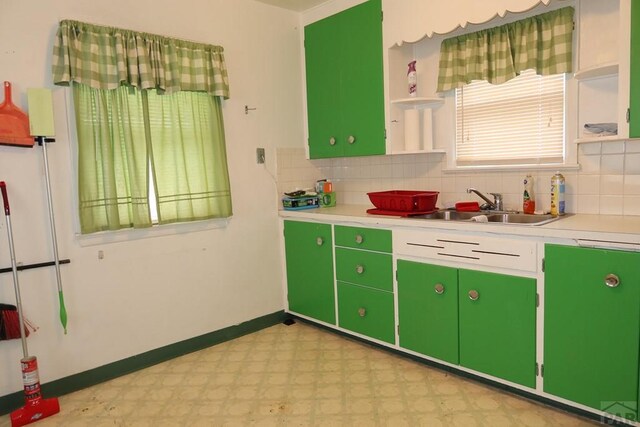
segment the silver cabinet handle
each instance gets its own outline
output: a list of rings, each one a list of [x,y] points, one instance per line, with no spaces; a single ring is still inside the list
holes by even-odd
[[[357,236],[356,234],[355,241],[357,244],[361,244],[362,243],[364,239],[362,235],[358,234]]]
[[[362,307],[358,309],[358,313],[360,317],[365,317],[366,315],[366,309],[363,307]]]
[[[479,295],[478,291],[474,290],[470,290],[468,294],[470,299],[470,300],[475,301],[479,299]]]
[[[316,242],[318,246],[322,246],[324,242],[324,239],[321,237],[317,237],[316,240]]]
[[[331,138],[330,136],[329,143],[332,147],[333,146],[336,144],[336,138],[332,136]]]
[[[352,135],[349,135],[349,138],[348,136],[347,140],[349,144],[352,144],[356,141],[356,137]]]
[[[442,283],[437,283],[434,287],[435,292],[438,294],[443,294],[445,289]]]
[[[620,280],[618,276],[614,274],[608,274],[605,278],[605,285],[611,288],[615,288],[619,286],[620,282]]]
[[[364,271],[365,270],[363,265],[358,265],[357,264],[356,269],[357,274],[362,274]]]

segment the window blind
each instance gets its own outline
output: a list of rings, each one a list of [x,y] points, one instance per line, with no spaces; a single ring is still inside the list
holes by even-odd
[[[503,84],[493,85],[483,81],[475,81],[456,90],[456,160],[458,166],[534,164],[562,163],[564,158],[564,138],[565,74],[542,76],[538,75],[532,70],[527,70],[517,77]]]

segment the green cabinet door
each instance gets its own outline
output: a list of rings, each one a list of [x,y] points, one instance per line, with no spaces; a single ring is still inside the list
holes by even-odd
[[[354,156],[378,155],[385,153],[384,124],[384,84],[383,80],[381,0],[370,0],[365,3],[347,10],[343,12],[343,42],[341,52],[342,67],[341,80],[341,110],[343,114],[343,133],[345,140],[345,156]]]
[[[459,363],[458,346],[458,270],[453,268],[432,265],[402,260],[398,260],[397,266],[399,331],[399,342],[401,347],[455,364]]]
[[[640,2],[635,0],[631,2],[631,25],[630,29],[631,33],[630,50],[630,104],[629,127],[629,135],[632,139],[640,137]]]
[[[288,300],[290,311],[311,317],[324,322],[335,324],[335,303],[334,288],[332,234],[330,225],[286,220],[284,224]]]
[[[395,342],[395,335],[394,300],[393,293],[346,283],[338,281],[338,296],[339,326],[346,329],[392,344]]]
[[[311,24],[305,27],[305,55],[307,108],[310,158],[316,158],[385,154],[384,123],[381,0],[370,0],[361,4]]]
[[[544,391],[596,409],[600,409],[632,419],[637,419],[640,334],[640,253],[551,245],[545,245],[545,309],[544,344]]]
[[[491,273],[459,269],[459,339],[460,365],[529,387],[535,387],[536,319],[536,283],[534,279]]]
[[[341,133],[341,117],[339,108],[341,59],[339,53],[342,42],[340,31],[340,19],[336,15],[316,22],[305,27],[305,55],[307,108],[310,158],[315,159],[319,158],[340,157],[344,155],[344,142],[339,140]]]

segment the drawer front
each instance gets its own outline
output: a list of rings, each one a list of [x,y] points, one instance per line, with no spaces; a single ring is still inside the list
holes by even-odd
[[[535,241],[522,240],[511,238],[493,237],[414,230],[400,230],[394,232],[393,237],[395,250],[398,254],[403,255],[450,261],[457,261],[475,265],[484,265],[533,272],[537,271],[537,245]]]
[[[390,253],[392,252],[392,234],[390,230],[385,230],[355,227],[341,226],[335,225],[335,242],[336,246],[341,246],[359,249]]]
[[[393,344],[395,340],[394,313],[394,301],[392,293],[358,286],[338,281],[338,300],[339,326],[346,329],[383,341]]]
[[[377,253],[344,248],[335,248],[336,262],[336,274],[337,280],[361,285],[388,291],[393,291],[393,267],[392,256],[389,254]]]

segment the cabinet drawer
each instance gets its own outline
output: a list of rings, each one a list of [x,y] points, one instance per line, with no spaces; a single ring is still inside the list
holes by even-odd
[[[537,245],[535,241],[524,240],[504,237],[493,237],[448,233],[442,233],[418,230],[398,230],[393,233],[393,243],[395,250],[398,254],[439,260],[456,261],[477,265],[482,265],[534,272],[537,270]]]
[[[353,283],[383,290],[392,291],[393,287],[393,269],[392,256],[388,254],[377,253],[344,248],[335,248],[336,260],[336,274],[337,280]]]
[[[394,318],[394,299],[392,293],[363,287],[342,282],[338,282],[338,302],[339,326],[346,329],[389,343],[395,343]]]
[[[382,252],[391,253],[392,249],[392,235],[390,230],[385,230],[365,228],[342,226],[335,226],[335,238],[336,246],[340,246]]]

